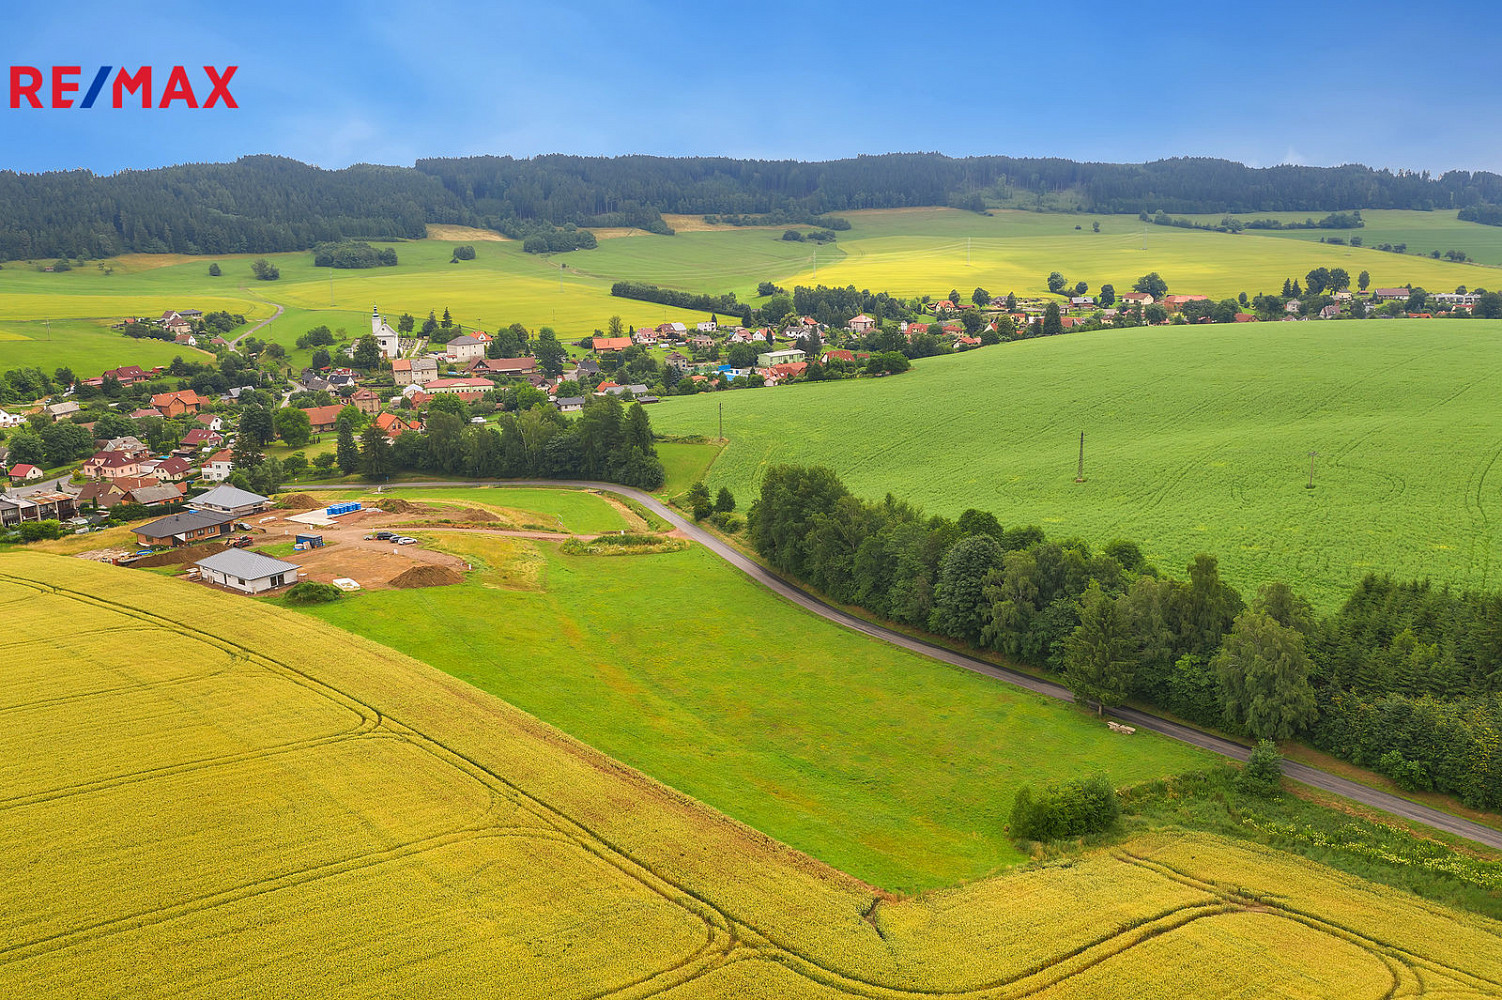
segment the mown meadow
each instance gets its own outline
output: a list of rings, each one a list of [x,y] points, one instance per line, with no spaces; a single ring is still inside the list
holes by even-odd
[[[902,376],[668,399],[652,410],[654,428],[667,433],[714,435],[722,403],[729,443],[707,476],[710,487],[729,486],[744,505],[753,500],[761,470],[778,461],[830,466],[855,493],[876,499],[888,492],[950,517],[970,507],[992,510],[1004,525],[1039,524],[1054,538],[1078,536],[1098,547],[1118,537],[1139,541],[1152,562],[1177,572],[1201,550],[1216,554],[1227,580],[1244,591],[1280,578],[1328,608],[1368,571],[1472,586],[1496,586],[1502,567],[1502,487],[1496,393],[1502,381],[1502,322],[1397,320],[1166,328],[1099,332],[1017,342],[918,362]],[[1080,433],[1085,436],[1085,483],[1075,483]]]
[[[458,586],[368,593],[304,610],[330,623],[420,658],[760,830],[864,880],[892,889],[917,890],[971,879],[1024,860],[1002,830],[1016,789],[1024,783],[1098,771],[1123,784],[1204,765],[1207,755],[1145,732],[1125,739],[1086,713],[846,631],[776,598],[703,549],[630,557],[570,556],[551,544],[447,532],[430,542],[484,568]],[[518,576],[536,581],[526,586],[504,585]],[[509,570],[512,562],[532,567],[525,575]]]

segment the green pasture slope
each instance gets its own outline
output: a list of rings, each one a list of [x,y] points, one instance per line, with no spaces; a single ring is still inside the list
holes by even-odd
[[[1364,228],[1349,230],[1260,230],[1258,235],[1317,242],[1323,237],[1337,237],[1348,241],[1352,237],[1360,237],[1368,248],[1381,244],[1406,244],[1408,256],[1455,250],[1464,251],[1477,262],[1489,265],[1502,265],[1502,227],[1459,221],[1457,209],[1425,212],[1406,210],[1362,210]],[[1302,222],[1311,217],[1320,218],[1326,213],[1243,213],[1234,217],[1244,221],[1271,218],[1283,222]],[[1484,279],[1478,278],[1472,283],[1496,290],[1502,286],[1502,275]],[[1190,215],[1191,220],[1216,225],[1223,215]],[[1453,286],[1424,286],[1430,291],[1452,291]]]
[[[1123,738],[1087,713],[851,633],[782,601],[701,549],[628,557],[569,556],[542,542],[542,590],[500,590],[475,577],[458,586],[363,593],[302,611],[415,656],[508,701],[614,757],[792,846],[875,884],[904,892],[948,885],[1024,860],[1003,829],[1019,785],[1099,772],[1122,785],[1205,765],[1205,754],[1144,732]]]
[[[712,435],[722,402],[729,443],[707,478],[712,489],[727,484],[748,507],[761,471],[772,462],[796,462],[832,466],[855,493],[875,498],[890,491],[938,514],[956,515],[969,506],[992,509],[1004,524],[1039,524],[1055,536],[1080,536],[1098,546],[1118,537],[1140,540],[1154,563],[1177,572],[1200,550],[1217,554],[1229,579],[1246,592],[1271,579],[1285,579],[1328,609],[1368,570],[1478,587],[1502,584],[1502,321],[1398,320],[1161,328],[1076,334],[1004,345],[919,362],[903,376],[668,399],[653,409],[654,428],[667,433]],[[1080,432],[1086,432],[1086,484],[1074,483]],[[1317,451],[1314,490],[1307,489],[1311,451]]]

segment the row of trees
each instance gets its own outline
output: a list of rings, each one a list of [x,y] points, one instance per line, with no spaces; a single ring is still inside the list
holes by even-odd
[[[1136,697],[1191,721],[1275,740],[1306,733],[1332,752],[1461,795],[1472,805],[1502,806],[1502,755],[1496,752],[1502,667],[1502,595],[1457,595],[1370,577],[1340,613],[1321,620],[1285,583],[1269,583],[1248,601],[1220,577],[1215,557],[1202,553],[1191,562],[1183,579],[1167,577],[1145,562],[1136,543],[1118,540],[1097,551],[1080,539],[1052,540],[1034,525],[1005,528],[988,511],[968,510],[955,520],[929,516],[890,495],[875,503],[852,496],[828,469],[778,466],[768,470],[749,516],[749,538],[773,567],[822,591],[832,599],[1057,673],[1081,701],[1108,707]],[[1372,721],[1404,712],[1443,722],[1444,739],[1418,740],[1415,726],[1384,728]],[[1456,691],[1468,702],[1445,701]]]
[[[422,432],[409,431],[392,440],[374,423],[358,430],[358,420],[340,420],[335,462],[347,474],[361,473],[372,479],[382,479],[403,470],[476,478],[537,478],[602,480],[651,490],[661,486],[666,475],[654,445],[648,414],[638,402],[625,407],[615,396],[591,397],[578,417],[572,420],[544,402],[515,414],[503,413],[495,424],[471,425],[468,407],[455,396],[442,395],[433,400]]]
[[[619,281],[612,285],[611,292],[613,296],[652,302],[683,308],[715,313],[722,312],[734,314],[749,313],[750,307],[737,302],[734,292],[719,295],[699,294],[665,288],[641,282]]]

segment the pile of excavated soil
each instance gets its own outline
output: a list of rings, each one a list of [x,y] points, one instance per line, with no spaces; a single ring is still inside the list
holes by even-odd
[[[212,542],[170,549],[165,552],[133,560],[129,565],[139,568],[146,568],[191,563],[226,550],[230,546],[221,542]]]
[[[429,564],[422,564],[410,568],[388,582],[391,587],[399,589],[411,589],[458,584],[464,580],[460,573],[446,567]]]
[[[453,520],[476,523],[488,523],[501,522],[505,519],[491,511],[477,508],[466,508],[455,513]]]
[[[310,495],[305,493],[284,494],[279,499],[280,504],[288,508],[299,509],[309,509],[327,505]]]
[[[372,505],[386,512],[395,514],[428,513],[430,508],[409,502],[399,498],[387,498],[374,501]]]

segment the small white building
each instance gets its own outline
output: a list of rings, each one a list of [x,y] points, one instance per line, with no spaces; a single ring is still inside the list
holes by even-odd
[[[232,548],[197,561],[195,565],[206,582],[249,594],[259,594],[296,583],[299,569],[298,565],[242,549]]]
[[[28,422],[27,418],[18,414],[11,414],[0,408],[0,429],[4,429],[25,426]]]
[[[805,359],[805,351],[794,348],[762,352],[757,359],[758,367],[770,367],[774,365],[801,362]]]
[[[397,357],[400,351],[398,333],[387,324],[379,313],[377,307],[373,306],[372,323],[372,335],[376,341],[383,359],[391,359]]]
[[[215,482],[224,482],[233,471],[232,451],[225,449],[212,455],[200,471],[200,478],[206,481]]]

